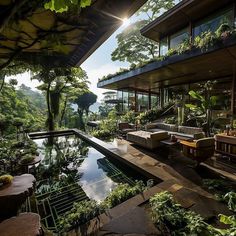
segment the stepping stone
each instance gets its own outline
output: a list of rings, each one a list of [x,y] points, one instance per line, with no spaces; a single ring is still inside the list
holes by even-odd
[[[119,217],[112,220],[107,224],[103,226],[99,232],[99,236],[106,235],[137,235],[141,236],[142,235],[157,235],[155,236],[161,235],[160,233],[155,227],[152,222],[150,217],[143,208],[139,207],[135,207],[127,213]]]
[[[0,235],[3,236],[39,236],[43,235],[40,222],[40,217],[38,214],[32,213],[23,213],[19,215],[19,216],[8,219],[0,223]]]

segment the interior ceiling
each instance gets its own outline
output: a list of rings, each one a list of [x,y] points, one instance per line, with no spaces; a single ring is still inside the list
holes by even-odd
[[[196,57],[183,61],[177,62],[173,64],[155,70],[155,69],[147,73],[140,74],[136,76],[131,77],[102,86],[102,88],[119,90],[117,89],[134,88],[149,91],[156,91],[160,87],[167,86],[171,86],[192,83],[201,81],[206,80],[212,80],[220,78],[227,78],[233,75],[234,64],[236,57],[236,46],[231,47],[223,49]]]
[[[141,30],[141,32],[144,36],[152,39],[158,42],[162,38],[175,32],[189,25],[189,21],[193,22],[198,20],[210,14],[219,9],[221,9],[236,1],[234,0],[184,0],[178,4],[173,8],[159,17]]]
[[[83,9],[79,12],[76,10],[63,13],[57,13],[44,9],[41,5],[43,1],[25,0],[18,1],[12,0],[0,0],[0,12],[1,16],[0,23],[0,59],[7,61],[12,57],[31,62],[42,64],[45,66],[49,65],[60,66],[72,66],[79,65],[101,45],[122,23],[121,19],[125,17],[129,17],[141,7],[147,0],[92,0],[92,5]]]

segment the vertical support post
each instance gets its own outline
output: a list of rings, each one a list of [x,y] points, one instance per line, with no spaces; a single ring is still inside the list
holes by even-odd
[[[151,108],[151,93],[150,89],[148,94],[149,98],[149,104],[148,105],[150,111]]]
[[[137,90],[135,90],[135,112],[138,112],[138,107],[137,94]]]
[[[189,23],[189,31],[190,41],[192,44],[193,40],[193,26],[191,20]]]
[[[234,61],[233,70],[232,86],[231,97],[231,108],[232,118],[233,120],[236,114],[236,61]]]
[[[160,88],[160,107],[163,108],[164,104],[164,89],[162,88]]]

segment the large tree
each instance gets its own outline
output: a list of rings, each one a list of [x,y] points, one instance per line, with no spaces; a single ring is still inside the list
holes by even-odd
[[[137,64],[141,62],[156,58],[158,55],[158,44],[155,42],[142,36],[140,32],[141,28],[142,28],[150,22],[152,21],[159,15],[165,11],[173,7],[175,2],[174,0],[149,0],[137,13],[137,15],[145,15],[147,16],[145,20],[139,20],[134,23],[128,27],[121,33],[116,36],[118,44],[117,48],[113,51],[111,56],[113,61],[126,61],[130,63]]]
[[[79,125],[78,123],[79,128],[84,129],[85,127],[83,120],[83,116],[85,112],[87,116],[88,115],[89,109],[90,106],[94,104],[97,100],[97,95],[90,91],[89,91],[80,95],[76,98],[74,99],[74,103],[78,105]]]
[[[38,80],[43,83],[38,88],[45,93],[46,99],[48,116],[47,119],[47,126],[50,131],[54,130],[56,126],[60,120],[61,111],[61,107],[63,99],[65,99],[65,94],[69,93],[71,89],[79,89],[83,90],[83,89],[87,88],[87,73],[80,68],[42,68],[40,72],[33,76],[33,78]]]

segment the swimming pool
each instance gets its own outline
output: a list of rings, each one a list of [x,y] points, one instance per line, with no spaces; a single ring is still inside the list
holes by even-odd
[[[144,177],[129,168],[128,169],[119,163],[110,160],[110,159],[99,152],[74,135],[69,136],[56,137],[37,139],[34,140],[38,146],[38,151],[42,160],[38,167],[38,170],[36,176],[37,181],[36,188],[36,200],[38,211],[41,216],[43,222],[48,229],[56,230],[59,217],[72,208],[73,203],[87,199],[93,199],[99,202],[105,198],[119,183],[128,183],[132,186],[136,180],[145,180]]]

